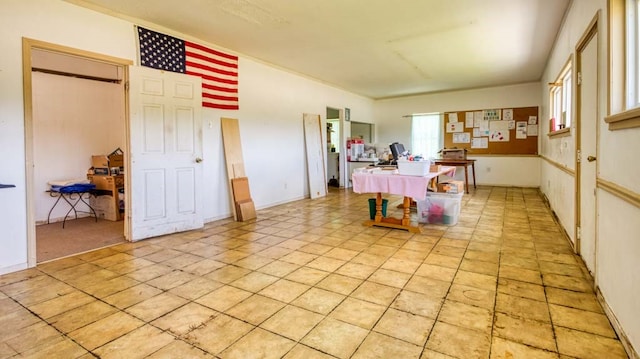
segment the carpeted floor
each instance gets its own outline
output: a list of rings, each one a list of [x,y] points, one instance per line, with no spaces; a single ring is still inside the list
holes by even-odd
[[[123,231],[124,221],[112,221],[101,219],[96,220],[92,216],[79,219],[66,221],[64,229],[61,222],[36,226],[36,238],[37,262],[40,263],[54,259],[61,258],[71,255],[81,253],[103,247],[125,242]]]

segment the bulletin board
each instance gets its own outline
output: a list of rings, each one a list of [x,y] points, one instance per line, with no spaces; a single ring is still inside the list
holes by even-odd
[[[444,118],[444,148],[462,148],[467,149],[467,155],[484,154],[513,155],[538,155],[538,142],[539,124],[538,107],[522,107],[520,108],[500,108],[464,111],[446,112]]]

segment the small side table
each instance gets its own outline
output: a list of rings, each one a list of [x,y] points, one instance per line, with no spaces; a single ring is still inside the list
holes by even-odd
[[[469,164],[472,169],[473,183],[474,189],[476,188],[475,169],[474,162],[475,164],[476,159],[460,159],[456,160],[452,159],[435,159],[433,163],[437,165],[450,166],[460,166],[464,167],[465,179],[465,187],[467,195],[469,192],[468,169]]]
[[[51,197],[57,197],[56,201],[48,213],[47,224],[50,224],[50,216],[55,207],[56,207],[62,198],[70,207],[63,220],[63,229],[65,226],[66,220],[73,211],[76,220],[78,217],[78,212],[84,213],[88,213],[94,217],[97,223],[97,214],[93,208],[86,200],[93,194],[94,190],[87,187],[68,186],[68,187],[53,188],[47,191]],[[76,208],[81,203],[85,204],[89,209],[89,211],[81,211]]]

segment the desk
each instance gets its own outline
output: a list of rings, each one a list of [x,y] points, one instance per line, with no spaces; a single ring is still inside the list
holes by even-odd
[[[97,216],[93,207],[84,199],[89,197],[94,193],[94,189],[73,187],[71,188],[66,188],[62,187],[54,190],[49,190],[47,191],[51,197],[58,197],[48,214],[47,221],[48,225],[50,222],[50,216],[54,208],[57,206],[62,198],[70,207],[63,220],[63,229],[67,219],[73,210],[76,220],[78,217],[78,212],[84,212],[76,210],[77,204],[84,203],[89,208],[90,212],[85,212],[93,215],[97,223]]]
[[[466,193],[469,194],[468,173],[468,166],[471,165],[472,171],[474,190],[476,187],[475,172],[475,168],[474,164],[476,160],[474,159],[454,160],[456,159],[438,159],[434,160],[435,165],[452,166],[460,166],[464,167],[465,177],[465,185]]]
[[[443,168],[440,172],[430,173],[425,176],[412,176],[393,174],[353,173],[352,177],[353,183],[353,191],[357,193],[376,193],[376,213],[374,219],[365,221],[362,225],[371,226],[379,226],[398,229],[403,229],[415,233],[421,233],[420,227],[411,225],[410,214],[411,199],[425,199],[429,183],[441,174],[448,173],[455,173],[455,167]],[[382,217],[382,193],[394,194],[403,196],[403,218]]]

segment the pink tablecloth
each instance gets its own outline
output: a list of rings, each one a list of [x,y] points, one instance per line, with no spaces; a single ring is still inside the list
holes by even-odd
[[[445,173],[450,176],[455,176],[455,167],[443,167],[442,171],[435,173],[430,173],[425,176],[411,176],[395,174],[381,174],[359,173],[353,173],[352,177],[353,187],[353,191],[357,193],[385,193],[410,197],[416,200],[421,200],[425,198],[429,181],[433,178]]]

